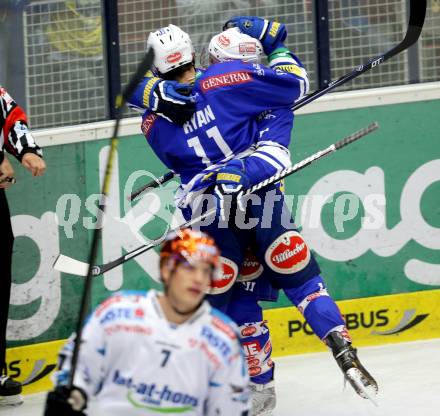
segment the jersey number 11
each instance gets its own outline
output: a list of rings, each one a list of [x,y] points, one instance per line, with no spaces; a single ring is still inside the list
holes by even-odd
[[[214,126],[206,131],[208,137],[214,140],[216,144],[223,153],[226,158],[234,154],[222,136],[217,126]],[[199,136],[195,136],[187,140],[188,145],[193,148],[197,156],[201,158],[203,163],[207,166],[213,165],[211,161],[208,157],[200,142]]]

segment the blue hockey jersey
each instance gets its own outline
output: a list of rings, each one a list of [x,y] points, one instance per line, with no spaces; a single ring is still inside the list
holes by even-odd
[[[228,61],[210,66],[196,81],[193,90],[193,94],[196,100],[196,111],[191,119],[182,126],[177,125],[149,111],[143,114],[142,130],[148,142],[156,154],[167,167],[180,175],[182,184],[178,197],[179,206],[185,206],[192,197],[193,192],[206,188],[215,181],[215,175],[210,174],[232,158],[241,158],[245,160],[245,169],[253,184],[259,182],[290,163],[288,148],[294,118],[290,108],[294,102],[307,92],[307,80],[305,71],[286,72],[279,69],[272,69],[260,64],[252,64],[239,61]]]

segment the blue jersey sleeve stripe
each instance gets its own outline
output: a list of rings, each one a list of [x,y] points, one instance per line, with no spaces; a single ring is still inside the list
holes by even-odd
[[[257,152],[264,154],[268,156],[279,164],[284,168],[291,166],[291,159],[289,150],[283,146],[276,144],[278,145],[265,145],[257,147]]]
[[[282,167],[278,163],[274,162],[271,158],[266,155],[259,153],[254,153],[254,154],[249,157],[252,157],[259,158],[267,163],[277,170],[280,170]]]
[[[284,168],[284,167],[278,160],[268,153],[264,152],[260,150],[258,150],[252,154],[251,157],[257,157],[263,160],[264,160],[278,170]]]

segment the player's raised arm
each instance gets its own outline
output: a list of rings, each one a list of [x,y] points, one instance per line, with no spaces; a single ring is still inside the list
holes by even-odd
[[[236,64],[238,73],[251,69],[247,82],[243,82],[224,92],[224,102],[229,99],[228,95],[234,94],[235,100],[228,104],[228,110],[233,112],[234,102],[247,101],[243,111],[248,111],[251,116],[266,107],[262,114],[257,114],[258,134],[254,141],[256,148],[252,154],[240,160],[233,160],[221,169],[217,178],[216,194],[222,200],[223,194],[237,195],[239,203],[239,194],[244,188],[260,182],[291,165],[290,153],[288,147],[290,142],[293,118],[289,103],[301,98],[308,90],[308,80],[306,71],[301,62],[284,44],[287,33],[285,25],[256,17],[236,17],[226,24],[234,26],[214,37],[210,44],[210,53],[214,60],[222,62],[233,57],[241,62]],[[261,48],[268,56],[269,68],[260,64]],[[252,67],[243,66],[243,62],[252,63]],[[252,100],[246,99],[250,95],[257,97]]]
[[[265,53],[268,57],[269,67],[293,74],[300,80],[302,80],[305,90],[302,94],[307,94],[309,87],[309,83],[307,73],[300,59],[284,45],[287,35],[287,30],[284,24],[277,22],[254,16],[236,16],[226,22],[224,28],[237,27],[242,32],[260,41]]]
[[[298,58],[285,47],[278,48],[268,55],[269,67],[262,64],[263,45],[258,39],[240,31],[237,26],[215,35],[211,40],[209,46],[210,61],[214,64],[219,63],[208,68],[203,77],[197,84],[201,94],[209,96],[215,90],[221,89],[222,95],[216,97],[230,112],[241,111],[250,117],[255,117],[263,111],[291,106],[308,91],[308,81],[307,74]],[[231,67],[230,61],[235,61]]]

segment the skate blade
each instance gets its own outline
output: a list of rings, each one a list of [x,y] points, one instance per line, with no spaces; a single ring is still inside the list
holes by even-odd
[[[273,416],[273,411],[271,410],[267,411],[264,411],[257,414],[254,416]]]
[[[377,387],[371,384],[367,385],[363,383],[362,379],[366,379],[365,378],[360,370],[356,368],[352,368],[347,370],[346,375],[356,392],[362,397],[369,400],[378,408],[378,403],[373,399],[377,394]]]
[[[4,396],[0,396],[0,407],[5,406],[18,406],[22,404],[23,403],[23,399],[22,395],[18,394],[19,395]]]

